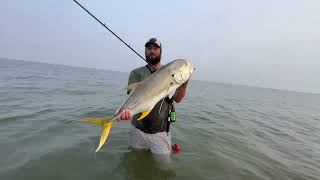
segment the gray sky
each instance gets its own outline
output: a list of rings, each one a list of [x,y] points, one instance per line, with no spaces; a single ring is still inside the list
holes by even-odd
[[[174,1],[170,0],[152,1],[78,0],[142,55],[144,52],[144,42],[151,37],[158,37],[163,45],[162,63],[166,63],[177,58],[185,58],[194,63],[197,68],[192,78],[196,79],[290,90],[320,93],[320,28],[320,1],[316,0],[240,0]],[[77,66],[99,68],[127,72],[136,67],[143,65],[143,61],[112,35],[100,26],[71,0],[35,0],[31,1],[13,0],[0,0],[0,57],[4,57]]]

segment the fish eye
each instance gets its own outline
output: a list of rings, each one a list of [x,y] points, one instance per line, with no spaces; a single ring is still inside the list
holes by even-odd
[[[172,74],[172,76],[173,78],[175,74]]]

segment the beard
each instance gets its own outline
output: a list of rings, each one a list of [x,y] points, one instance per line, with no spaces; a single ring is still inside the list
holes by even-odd
[[[147,62],[153,65],[155,65],[159,63],[161,59],[161,55],[157,56],[152,56],[154,57],[150,56],[146,56],[146,58]]]

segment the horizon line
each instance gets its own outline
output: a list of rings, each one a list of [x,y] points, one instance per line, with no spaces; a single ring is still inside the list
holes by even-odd
[[[201,79],[191,79],[196,81],[207,82],[212,83],[229,85],[234,86],[243,86],[255,88],[267,89],[281,91],[285,91],[289,92],[298,93],[309,94],[320,95],[320,92],[315,92],[301,91],[285,89],[281,89],[268,87],[257,86],[253,85],[241,84],[227,82],[223,82],[213,81]],[[20,61],[36,63],[52,65],[57,65],[69,67],[78,68],[92,69],[104,71],[110,71],[124,73],[130,73],[127,71],[120,71],[108,69],[93,67],[88,67],[72,65],[62,64],[50,62],[42,62],[31,60],[20,59],[16,58],[4,57],[0,57],[0,59],[12,60],[16,61]]]

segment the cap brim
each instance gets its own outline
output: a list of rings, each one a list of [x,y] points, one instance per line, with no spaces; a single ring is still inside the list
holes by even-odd
[[[156,46],[160,48],[160,47],[157,43],[153,42],[147,42],[145,45],[145,47],[147,47],[151,44],[155,44]]]

